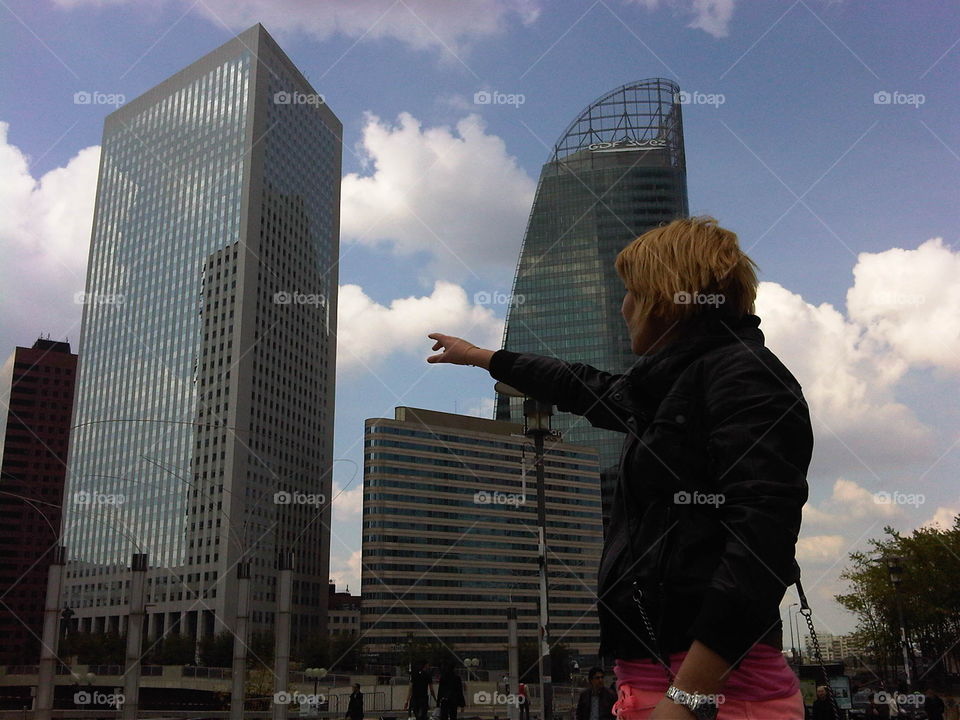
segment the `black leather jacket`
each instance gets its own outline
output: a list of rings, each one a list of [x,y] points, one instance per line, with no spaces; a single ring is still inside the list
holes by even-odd
[[[814,443],[807,405],[796,379],[764,345],[758,316],[735,318],[712,313],[689,322],[682,339],[653,354],[639,357],[627,374],[616,375],[538,355],[497,351],[491,360],[490,375],[542,401],[554,403],[561,410],[585,416],[594,426],[626,433],[616,491],[599,571],[597,604],[601,630],[601,656],[624,659],[661,658],[688,649],[695,638],[736,666],[756,642],[781,647],[779,604],[787,587],[800,576],[793,556],[808,492],[806,474]]]

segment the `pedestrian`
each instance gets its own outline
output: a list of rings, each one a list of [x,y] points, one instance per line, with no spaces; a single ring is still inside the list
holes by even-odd
[[[613,720],[613,707],[618,697],[604,684],[605,673],[601,667],[592,667],[588,675],[589,686],[580,695],[575,712],[575,720]]]
[[[437,694],[439,711],[439,720],[457,720],[457,709],[465,708],[465,699],[462,679],[457,675],[449,661],[445,660],[441,664],[441,672],[439,680]]]
[[[709,717],[724,703],[723,719],[759,717],[769,720],[804,717],[799,681],[784,659],[779,605],[787,587],[800,577],[795,555],[813,440],[809,413],[798,381],[766,346],[753,308],[758,285],[755,264],[739,247],[737,236],[709,217],[677,220],[641,235],[620,252],[614,265],[627,290],[621,307],[636,362],[620,375],[542,355],[480,348],[461,338],[436,332],[429,335],[437,352],[427,362],[478,366],[528,396],[586,418],[594,426],[626,434],[597,586],[602,656],[616,657],[619,720]],[[595,284],[544,291],[560,295],[589,298],[590,306],[570,307],[568,313],[590,313],[593,303],[608,301],[593,293]],[[613,331],[597,327],[598,344]],[[527,296],[525,307],[538,299]]]
[[[433,697],[435,704],[437,699],[432,682],[432,676],[428,669],[429,665],[426,660],[421,660],[414,665],[411,670],[411,680],[407,698],[404,708],[417,720],[426,720],[429,708],[429,696]]]
[[[927,720],[944,720],[945,711],[946,707],[944,702],[941,698],[938,693],[931,688],[926,688],[924,695],[923,707]]]
[[[519,712],[519,720],[530,720],[530,702],[526,684],[521,681],[518,685],[517,699]]]
[[[359,683],[354,683],[352,692],[349,698],[348,708],[346,713],[345,720],[363,720],[364,711],[363,704],[363,694]]]
[[[816,688],[816,698],[812,705],[812,709],[811,720],[834,720],[832,704],[830,697],[830,690],[827,686],[821,685]]]

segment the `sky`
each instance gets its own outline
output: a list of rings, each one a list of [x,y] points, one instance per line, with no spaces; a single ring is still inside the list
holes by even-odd
[[[655,77],[672,78],[688,96],[683,111],[691,214],[710,214],[739,235],[742,247],[762,269],[757,308],[768,343],[801,382],[811,410],[816,441],[798,556],[819,630],[840,633],[853,629],[855,620],[834,601],[848,556],[889,525],[906,532],[925,524],[947,524],[960,509],[960,407],[957,402],[960,373],[960,135],[957,78],[960,71],[960,8],[940,2],[673,0],[472,0],[323,0],[5,0],[0,3],[0,299],[0,355],[45,336],[78,342],[82,306],[74,298],[83,290],[103,120],[120,103],[134,98],[250,26],[261,21],[344,124],[337,394],[331,577],[359,592],[363,420],[391,416],[397,404],[491,416],[493,380],[482,370],[425,364],[431,330],[462,336],[481,346],[499,347],[512,280],[541,165],[566,127],[594,99],[625,83]],[[797,597],[788,589],[783,612]]]

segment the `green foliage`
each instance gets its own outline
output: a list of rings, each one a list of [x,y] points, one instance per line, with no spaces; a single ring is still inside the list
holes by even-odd
[[[234,636],[228,631],[224,631],[216,635],[203,637],[199,645],[199,656],[201,664],[208,667],[230,667],[232,663],[233,644]]]
[[[193,637],[172,634],[166,636],[158,642],[150,654],[148,660],[149,664],[168,665],[191,665],[195,663],[196,644]]]
[[[359,670],[363,642],[356,634],[335,634],[328,636],[312,635],[297,648],[292,655],[305,667],[323,667],[331,671],[344,672]]]
[[[945,675],[945,658],[952,653],[958,661],[955,640],[960,633],[960,515],[950,529],[921,528],[906,536],[889,527],[884,528],[885,537],[871,540],[871,551],[850,553],[851,564],[840,577],[849,584],[849,592],[836,595],[836,601],[858,617],[857,635],[870,661],[880,667],[882,673],[903,663],[899,637],[898,598],[912,646],[922,656],[916,659],[918,674],[933,682],[942,682]],[[902,580],[896,595],[885,560],[888,556],[901,558]]]
[[[71,633],[61,641],[59,651],[61,657],[76,656],[79,664],[107,664],[122,665],[125,660],[126,637],[111,633]]]
[[[274,633],[270,631],[268,632],[257,632],[253,633],[250,639],[248,653],[248,667],[255,668],[272,669],[274,658]]]

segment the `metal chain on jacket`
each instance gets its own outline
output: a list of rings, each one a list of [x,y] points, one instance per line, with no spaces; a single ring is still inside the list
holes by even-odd
[[[823,661],[821,649],[819,641],[812,619],[812,612],[799,579],[795,582],[800,600],[800,613],[804,618],[807,624],[814,650],[814,656],[820,668],[824,686],[826,686],[829,698],[831,703],[832,713],[835,720],[840,720],[841,716],[835,695],[830,685],[827,670]]]

